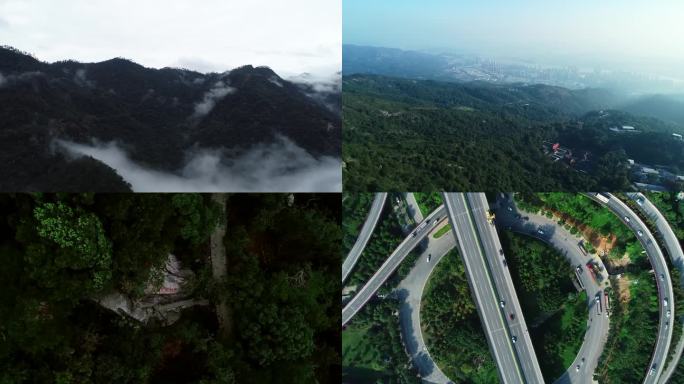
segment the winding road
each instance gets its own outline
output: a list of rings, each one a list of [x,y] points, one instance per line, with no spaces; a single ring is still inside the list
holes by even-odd
[[[677,237],[670,225],[660,211],[656,208],[654,204],[641,193],[627,193],[626,195],[637,202],[638,209],[643,212],[655,226],[674,267],[678,269],[680,273],[680,285],[684,287],[684,253]],[[666,383],[670,378],[677,366],[681,358],[684,347],[684,331],[675,348],[675,355],[661,376],[660,383]],[[679,320],[684,322],[684,319]]]
[[[445,255],[455,247],[456,243],[452,233],[448,232],[439,238],[430,237],[427,249],[421,253],[416,263],[408,274],[400,283],[396,289],[396,293],[400,300],[399,318],[403,341],[407,351],[420,375],[423,382],[431,384],[446,384],[450,382],[449,378],[445,375],[433,360],[423,338],[420,317],[421,302],[425,287],[432,272]],[[428,263],[428,255],[432,255]]]
[[[606,207],[634,232],[646,252],[655,274],[655,279],[658,289],[660,315],[657,339],[650,363],[646,370],[644,384],[657,383],[667,361],[668,352],[671,343],[673,327],[669,326],[671,313],[674,313],[674,297],[670,275],[664,256],[653,235],[647,226],[635,212],[614,195],[608,193],[598,194],[586,194],[600,204]],[[602,201],[601,194],[608,200]],[[665,306],[665,299],[669,301]]]
[[[387,193],[376,193],[367,217],[362,227],[355,243],[343,262],[342,269],[342,284],[346,280],[358,260],[369,240],[377,224],[382,213],[385,201],[387,197]]]
[[[345,326],[353,317],[375,294],[382,285],[391,275],[400,264],[419,243],[424,240],[434,227],[440,222],[446,219],[444,206],[442,205],[435,210],[409,234],[392,253],[375,273],[344,307],[342,311],[342,326]]]

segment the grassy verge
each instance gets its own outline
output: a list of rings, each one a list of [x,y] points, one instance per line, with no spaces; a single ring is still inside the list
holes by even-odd
[[[437,192],[428,193],[422,192],[414,192],[413,194],[416,201],[420,209],[423,216],[425,217],[438,207],[443,203],[441,194]]]
[[[451,230],[451,224],[448,224],[444,226],[437,231],[435,233],[433,236],[435,238],[440,238]]]

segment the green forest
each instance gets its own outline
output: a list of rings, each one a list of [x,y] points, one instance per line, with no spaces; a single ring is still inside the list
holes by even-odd
[[[370,75],[351,75],[343,78],[343,174],[345,189],[352,191],[408,190],[548,191],[626,190],[629,185],[627,162],[628,157],[649,164],[671,165],[675,168],[683,168],[684,146],[670,137],[676,128],[654,119],[637,117],[615,111],[615,116],[638,126],[643,132],[635,136],[613,134],[593,117],[595,105],[584,93],[548,86],[502,86],[477,82],[464,84],[393,78]],[[590,162],[576,170],[551,159],[543,150],[544,142],[559,142],[581,155],[587,150],[591,153]]]
[[[629,286],[629,301],[612,300],[612,312],[610,324],[611,329],[606,345],[599,361],[596,377],[599,382],[614,383],[630,383],[641,382],[649,368],[649,364],[655,343],[655,336],[658,331],[658,298],[656,285],[652,274],[647,271],[643,271],[633,274],[626,274],[622,277],[632,282]]]
[[[378,223],[372,235],[352,271],[346,284],[351,285],[362,284],[366,282],[375,272],[398,246],[404,238],[397,218],[389,202],[392,197],[388,197],[388,202],[384,205],[383,210]],[[346,204],[353,204],[354,199],[347,202],[346,199],[343,203],[345,213],[349,209]],[[344,216],[345,228],[346,224],[347,216]],[[350,216],[351,220],[355,220],[354,216]]]
[[[349,325],[343,330],[342,339],[343,369],[342,381],[358,384],[419,384],[420,382],[402,343],[399,326],[399,320],[394,314],[397,309],[398,303],[390,299],[379,301],[372,301],[366,304]]]
[[[443,202],[441,193],[435,192],[414,192],[413,194],[415,199],[418,204],[420,209],[423,216],[426,217],[434,210],[440,206]]]
[[[572,265],[553,248],[539,240],[528,236],[506,232],[501,232],[502,245],[509,261],[509,267],[531,336],[534,347],[545,379],[550,382],[558,378],[572,364],[578,353],[585,334],[588,308],[586,292],[578,293],[571,282],[574,277]]]
[[[430,354],[440,368],[452,381],[462,383],[496,383],[498,379],[497,369],[491,356],[482,326],[471,295],[463,264],[457,251],[453,250],[444,256],[430,277],[421,304],[421,323],[426,344],[429,348]]]
[[[0,291],[0,383],[253,383],[337,383],[340,375],[339,305],[335,303],[339,290],[339,249],[341,241],[339,195],[223,195],[215,201],[216,196],[189,194],[0,194],[0,258],[4,267],[0,271],[0,283],[6,288]],[[152,316],[143,322],[135,316],[138,312],[105,308],[103,297],[116,292],[135,307],[159,299],[162,274],[169,273],[168,254],[174,254],[188,278],[180,286],[181,299],[196,303],[162,320]],[[213,247],[225,247],[225,271],[217,278],[212,272]],[[153,304],[153,315],[163,312],[165,306]],[[226,229],[222,239],[218,228]]]

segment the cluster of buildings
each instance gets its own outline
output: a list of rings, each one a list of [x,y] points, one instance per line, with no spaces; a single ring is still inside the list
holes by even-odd
[[[544,153],[555,161],[562,161],[572,166],[576,166],[581,163],[585,163],[589,162],[590,152],[586,151],[580,156],[575,156],[571,149],[561,146],[560,143],[544,142],[543,147]],[[582,171],[581,169],[578,170]]]
[[[637,133],[641,131],[635,129],[635,127],[626,125],[624,125],[620,127],[610,127],[609,130],[618,133]]]

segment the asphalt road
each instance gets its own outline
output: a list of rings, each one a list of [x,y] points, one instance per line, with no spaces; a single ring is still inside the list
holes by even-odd
[[[580,251],[579,244],[582,239],[580,235],[573,235],[557,222],[542,215],[519,211],[511,199],[503,199],[499,198],[495,210],[498,229],[508,228],[512,231],[535,237],[545,242],[560,252],[569,262],[573,269],[580,265],[582,271],[579,275],[588,297],[587,304],[588,311],[587,326],[583,342],[574,361],[560,377],[555,380],[555,384],[576,383],[591,383],[593,375],[606,342],[609,329],[609,319],[603,306],[600,314],[596,314],[596,307],[595,296],[600,295],[600,300],[604,301],[603,292],[609,285],[607,273],[600,258],[587,256]],[[591,260],[601,265],[603,279],[602,284],[592,278],[587,269],[585,264]],[[544,234],[538,233],[541,228]],[[521,218],[526,216],[528,220]]]
[[[678,239],[670,225],[653,203],[640,193],[626,193],[630,198],[637,201],[639,208],[650,220],[656,227],[674,267],[680,271],[680,285],[684,286],[684,253]],[[682,354],[684,347],[684,333],[678,342],[675,352],[676,356],[669,364],[660,377],[660,383],[664,383],[668,381],[677,366]]]
[[[420,317],[421,301],[426,284],[432,272],[445,255],[455,247],[456,243],[453,234],[449,232],[437,239],[430,237],[427,249],[423,251],[409,273],[400,283],[395,291],[400,300],[399,316],[403,342],[407,351],[420,375],[423,382],[431,384],[446,384],[450,382],[449,378],[444,374],[433,360],[423,338]],[[428,263],[428,255],[432,255]]]
[[[645,369],[645,376],[644,383],[656,383],[662,373],[667,357],[672,337],[673,326],[668,326],[674,318],[666,315],[668,311],[674,312],[674,304],[671,278],[663,254],[651,232],[635,212],[630,209],[626,204],[611,194],[603,194],[609,197],[608,204],[596,199],[595,194],[587,194],[592,198],[607,207],[631,229],[644,248],[655,273],[655,279],[658,289],[660,317],[658,335],[650,364]],[[664,298],[668,298],[668,305],[664,306]],[[637,231],[642,231],[642,236],[638,235]],[[652,375],[650,369],[654,369]]]
[[[512,320],[507,318],[512,335],[517,337],[518,341],[515,345],[519,361],[526,379],[527,383],[543,383],[544,381],[521,308],[517,296],[513,282],[507,267],[502,263],[500,254],[502,247],[495,226],[489,223],[486,216],[489,210],[489,206],[484,193],[470,193],[466,195],[473,217],[475,221],[483,248],[500,297],[506,302],[506,309],[516,317]]]
[[[344,282],[352,270],[358,260],[369,240],[377,224],[383,209],[384,204],[388,193],[376,193],[367,217],[362,227],[355,243],[345,259],[342,266],[342,282]]]
[[[534,353],[528,331],[509,275],[502,262],[501,247],[493,225],[487,223],[486,214],[488,207],[484,194],[444,193],[444,199],[450,221],[465,265],[472,294],[477,305],[479,315],[502,382],[507,383],[543,383],[540,369]],[[504,308],[500,306],[500,301],[504,301]]]
[[[371,278],[355,295],[344,307],[342,311],[342,326],[346,325],[361,308],[374,296],[377,291],[406,257],[430,232],[433,227],[438,223],[446,219],[446,212],[444,206],[441,205],[420,223],[416,227],[402,242],[392,253]]]

